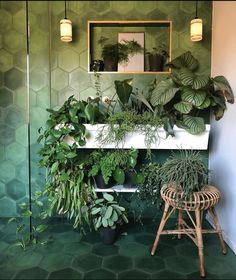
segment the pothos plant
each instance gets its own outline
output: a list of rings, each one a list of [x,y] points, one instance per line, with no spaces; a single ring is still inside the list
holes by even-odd
[[[47,110],[50,114],[46,125],[46,129],[40,129],[40,135],[38,139],[43,145],[39,152],[41,159],[39,163],[40,167],[46,167],[47,173],[44,194],[48,197],[49,203],[47,214],[50,216],[55,211],[59,214],[67,215],[68,218],[74,220],[74,228],[79,226],[82,231],[84,224],[90,225],[90,220],[89,216],[88,205],[96,196],[89,176],[82,158],[77,156],[77,143],[70,145],[65,141],[68,136],[73,137],[78,144],[82,147],[86,142],[86,138],[87,132],[84,123],[95,123],[95,120],[102,121],[103,115],[99,112],[96,98],[88,102],[76,100],[72,95],[59,110]]]

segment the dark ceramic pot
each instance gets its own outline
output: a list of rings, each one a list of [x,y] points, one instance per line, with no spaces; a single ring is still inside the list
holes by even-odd
[[[149,63],[150,71],[153,72],[158,72],[163,71],[164,61],[164,57],[162,55],[158,54],[150,54],[149,57]]]
[[[130,171],[126,171],[125,174],[125,180],[124,187],[132,187],[133,185],[132,179],[134,172]]]
[[[100,231],[100,235],[102,242],[106,245],[111,245],[115,242],[116,238],[116,230],[114,229],[112,229],[108,227],[106,228],[101,228]]]
[[[98,188],[104,189],[107,188],[111,188],[113,185],[113,181],[111,177],[110,180],[109,179],[108,184],[105,184],[103,177],[101,173],[100,173],[94,177],[97,187]]]
[[[106,58],[105,60],[104,58],[104,70],[106,71],[110,71],[108,72],[113,71],[117,71],[118,65],[117,59],[113,58],[115,59],[110,59]]]
[[[101,60],[92,60],[91,64],[90,65],[90,71],[96,71],[96,72],[100,71],[104,71],[104,62]]]

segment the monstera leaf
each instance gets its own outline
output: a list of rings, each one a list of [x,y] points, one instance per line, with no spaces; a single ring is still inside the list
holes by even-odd
[[[185,68],[190,69],[188,70],[194,71],[198,68],[199,64],[198,60],[192,56],[191,51],[190,53],[189,51],[185,53],[176,58],[169,63],[168,62],[167,66],[175,68],[179,68],[179,69],[184,67]]]
[[[206,86],[209,82],[209,77],[205,75],[197,75],[187,70],[183,70],[179,73],[178,77],[181,83],[185,86],[190,86],[194,89],[197,90],[202,88]]]
[[[224,96],[227,101],[228,102],[232,104],[234,103],[234,96],[231,88],[228,82],[224,76],[218,76],[214,78],[213,77],[213,81],[214,87],[218,94]]]
[[[168,103],[175,95],[179,88],[175,86],[174,82],[170,79],[168,79],[160,82],[152,93],[151,100],[150,100],[152,105],[155,106],[159,105],[164,105]]]
[[[187,114],[191,111],[193,107],[191,103],[185,101],[181,101],[181,102],[175,104],[174,107],[175,109],[181,113],[186,114]]]
[[[179,126],[179,125],[185,129],[190,133],[195,135],[198,134],[199,134],[205,131],[205,128],[204,119],[200,117],[195,117],[191,116],[185,115],[183,117],[183,121],[177,125]]]
[[[206,92],[204,91],[199,90],[199,91],[191,89],[192,88],[186,87],[182,90],[181,94],[181,98],[182,100],[190,103],[196,107],[200,106],[202,105],[206,98]]]
[[[115,83],[116,94],[117,93],[119,99],[122,104],[123,105],[124,105],[128,104],[130,96],[132,93],[132,87],[131,85],[132,79],[127,79],[123,81],[117,81],[117,80],[113,83]]]

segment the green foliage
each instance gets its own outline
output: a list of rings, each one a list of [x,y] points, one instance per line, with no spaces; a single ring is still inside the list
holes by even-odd
[[[167,185],[174,185],[178,190],[183,192],[183,198],[189,198],[193,192],[201,190],[202,187],[207,184],[208,180],[208,175],[209,173],[207,168],[204,164],[201,157],[200,153],[192,150],[182,150],[177,154],[172,154],[164,163],[161,168],[160,173],[162,184]]]
[[[95,230],[97,230],[101,228],[102,227],[106,228],[108,227],[114,229],[119,225],[123,223],[128,223],[128,219],[126,213],[125,208],[119,205],[117,201],[115,201],[113,196],[109,194],[105,193],[103,193],[103,198],[96,199],[92,204],[91,207],[91,212],[93,223]]]

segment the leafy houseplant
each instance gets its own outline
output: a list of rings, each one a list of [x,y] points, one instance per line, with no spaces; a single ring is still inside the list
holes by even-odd
[[[117,226],[122,224],[123,223],[128,223],[128,221],[125,209],[119,205],[118,205],[117,201],[115,201],[113,196],[109,194],[105,193],[103,193],[103,198],[99,198],[94,201],[91,206],[91,213],[94,227],[96,231],[100,230],[100,235],[104,244],[113,244],[115,240],[116,235],[116,231]]]
[[[181,199],[189,199],[193,193],[193,192],[198,191],[207,184],[209,175],[208,169],[203,162],[200,153],[195,151],[189,150],[183,150],[179,152],[179,155],[173,154],[168,158],[162,166],[160,171],[161,173],[161,177],[162,185],[171,186],[175,188],[181,195]]]
[[[222,117],[223,117],[226,106],[226,102],[234,103],[234,97],[230,86],[225,77],[219,76],[212,78],[206,75],[201,75],[197,73],[197,71],[199,64],[198,60],[192,56],[191,52],[187,52],[173,60],[167,65],[172,68],[172,73],[170,77],[158,83],[152,92],[150,102],[155,109],[158,110],[160,116],[165,122],[165,127],[167,128],[169,134],[174,134],[172,129],[174,124],[185,129],[187,131],[192,134],[199,134],[205,131],[205,120],[201,115],[204,110],[212,109],[217,121]]]
[[[169,56],[168,52],[164,49],[166,49],[164,45],[160,45],[162,46],[154,47],[153,47],[152,51],[148,52],[146,52],[147,58],[148,56],[149,67],[149,71],[154,72],[158,72],[163,71],[163,69],[165,61]]]
[[[143,51],[143,49],[139,43],[137,41],[133,40],[127,41],[129,40],[124,40],[122,43],[120,42],[112,44],[110,43],[107,44],[106,42],[109,38],[101,37],[98,41],[102,48],[102,51],[101,56],[104,62],[104,70],[107,71],[117,71],[118,62],[119,63],[127,63],[129,60],[129,55],[133,55],[137,53],[139,53]]]

